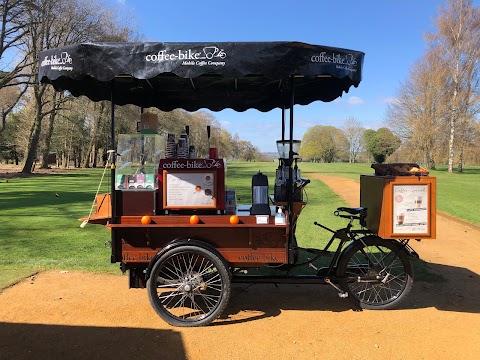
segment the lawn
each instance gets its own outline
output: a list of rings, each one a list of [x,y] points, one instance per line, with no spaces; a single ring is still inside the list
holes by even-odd
[[[96,191],[102,174],[102,169],[89,169],[45,176],[35,176],[26,178],[0,179],[0,288],[20,278],[45,269],[69,270],[73,269],[119,273],[118,264],[110,264],[110,249],[107,245],[110,238],[110,232],[100,225],[87,225],[84,229],[80,228],[78,218],[88,215]],[[437,209],[456,217],[480,225],[480,218],[472,207],[480,202],[480,193],[477,188],[480,181],[480,168],[467,168],[463,174],[448,174],[443,168],[430,174],[437,177]],[[313,225],[314,220],[331,227],[341,226],[344,222],[333,216],[333,211],[339,206],[345,205],[344,201],[319,180],[314,180],[306,188],[306,197],[308,204],[299,219],[297,229],[297,238],[300,244],[307,247],[321,246],[330,234]],[[268,176],[270,189],[273,194],[276,163],[244,163],[230,162],[227,169],[227,188],[236,189],[240,204],[251,204],[251,179],[256,172],[261,171]],[[358,180],[360,174],[373,173],[368,164],[321,164],[301,163],[302,176],[308,178],[308,173],[321,173],[347,177]],[[109,191],[109,176],[100,189],[100,193]]]
[[[3,279],[4,270],[20,269],[27,272],[33,272],[45,269],[77,269],[93,271],[116,271],[118,266],[109,263],[110,249],[104,245],[109,239],[109,231],[101,226],[90,225],[81,230],[78,218],[88,215],[103,170],[96,169],[43,176],[0,180],[0,226],[1,230],[0,241],[0,284]],[[102,187],[103,192],[108,192],[108,180]]]

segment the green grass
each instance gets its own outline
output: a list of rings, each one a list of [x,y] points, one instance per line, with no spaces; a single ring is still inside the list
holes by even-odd
[[[478,204],[480,204],[480,166],[476,167],[470,167],[464,168],[464,173],[456,173],[448,174],[446,166],[441,166],[436,170],[429,173],[437,178],[437,209],[450,215],[476,225],[480,225],[480,216],[478,210]]]
[[[109,263],[110,249],[104,246],[105,241],[109,240],[110,232],[101,226],[88,225],[80,230],[78,218],[88,215],[103,170],[96,169],[80,172],[69,172],[61,175],[37,176],[26,178],[18,178],[0,181],[0,226],[1,230],[0,247],[0,284],[5,279],[5,271],[33,272],[48,269],[77,269],[93,271],[117,271],[118,266]],[[108,192],[108,181],[104,181],[101,192]]]
[[[88,215],[96,191],[102,174],[101,168],[44,176],[35,176],[28,178],[0,179],[0,288],[38,271],[49,269],[68,270],[82,270],[119,273],[118,264],[110,264],[110,248],[104,245],[110,240],[110,232],[100,225],[87,225],[84,229],[80,228],[78,218]],[[431,172],[431,176],[437,176],[437,209],[474,224],[480,225],[480,217],[473,207],[480,202],[478,187],[480,180],[480,167],[466,168],[464,174],[448,174],[444,168]],[[333,211],[339,206],[345,205],[344,201],[319,180],[313,180],[306,188],[308,204],[302,212],[297,225],[297,239],[300,245],[306,247],[321,247],[330,236],[328,232],[313,225],[314,220],[333,228],[344,225],[344,221],[333,216]],[[235,189],[242,205],[251,203],[251,180],[253,175],[260,170],[269,177],[270,192],[273,193],[276,163],[252,163],[230,162],[227,171],[227,188]],[[360,174],[373,173],[369,164],[321,164],[301,163],[302,176],[308,178],[310,173],[321,173],[345,177],[358,180]],[[109,173],[99,193],[109,192]]]
[[[29,269],[1,269],[0,284],[0,289],[2,289],[12,285],[15,284],[23,279],[32,275],[36,273],[36,271]]]

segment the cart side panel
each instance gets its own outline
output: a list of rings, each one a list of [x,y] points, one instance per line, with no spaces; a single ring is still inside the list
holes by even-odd
[[[252,223],[252,219],[242,218],[244,223],[236,225],[218,223],[206,220],[206,224],[192,225],[182,224],[186,217],[177,216],[173,217],[154,217],[157,224],[143,226],[135,224],[116,224],[112,226],[115,242],[122,245],[115,253],[115,261],[130,264],[148,263],[155,255],[159,251],[174,240],[193,239],[202,241],[216,248],[219,252],[232,267],[249,267],[267,264],[283,264],[288,262],[287,250],[288,226],[271,224],[259,225]],[[224,216],[212,216],[218,220]],[[124,220],[134,221],[134,217]],[[167,222],[161,225],[157,222]]]

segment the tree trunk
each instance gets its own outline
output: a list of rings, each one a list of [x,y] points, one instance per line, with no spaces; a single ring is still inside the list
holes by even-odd
[[[95,142],[94,146],[93,155],[93,160],[92,167],[95,168],[96,168],[98,164],[97,165],[98,155],[98,138]]]
[[[458,77],[455,73],[454,78],[455,88],[453,94],[452,104],[452,108],[450,112],[450,135],[449,140],[448,163],[448,173],[453,173],[454,151],[454,145],[455,134],[457,119],[457,100],[458,88],[457,90],[458,84]]]
[[[463,171],[463,140],[459,151],[459,156],[457,170],[458,173],[462,173]]]
[[[24,166],[21,172],[25,174],[29,174],[32,172],[32,168],[35,162],[37,153],[37,149],[40,137],[43,117],[43,104],[42,100],[43,94],[45,90],[45,86],[41,85],[35,85],[34,88],[34,92],[36,103],[35,116],[35,120],[33,126],[33,132],[29,142],[27,154]]]
[[[1,123],[2,125],[0,129],[0,133],[4,131],[6,127],[6,118],[7,114],[5,113],[4,109],[1,109]]]
[[[81,167],[85,168],[89,168],[90,166],[90,159],[93,151],[97,142],[97,130],[99,126],[100,119],[103,115],[103,112],[105,107],[105,103],[101,101],[100,105],[100,109],[99,112],[95,111],[96,109],[96,105],[94,108],[94,112],[95,114],[92,126],[92,129],[90,141],[88,147],[85,152],[83,166]],[[96,165],[96,156],[94,162]]]
[[[56,110],[54,109],[50,114],[48,118],[49,119],[48,124],[48,128],[43,147],[42,152],[42,161],[41,168],[44,169],[48,168],[49,164],[49,160],[50,146],[54,128],[54,121],[56,117]],[[52,102],[54,107],[56,106],[57,94],[55,91],[53,95]]]

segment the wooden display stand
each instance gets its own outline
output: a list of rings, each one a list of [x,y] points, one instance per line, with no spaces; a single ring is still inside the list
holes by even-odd
[[[116,197],[116,210],[117,216],[134,216],[155,215],[156,209],[156,199],[157,191],[122,191],[119,190],[115,191]]]
[[[427,176],[384,176],[362,175],[360,179],[360,206],[367,208],[367,228],[381,237],[386,239],[391,238],[403,239],[407,238],[422,239],[435,239],[436,235],[436,178]]]

